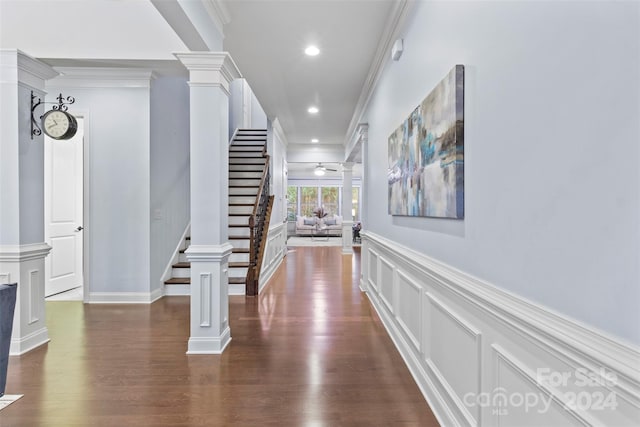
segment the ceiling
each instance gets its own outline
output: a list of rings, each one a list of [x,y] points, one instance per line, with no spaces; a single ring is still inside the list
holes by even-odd
[[[290,144],[313,144],[310,139],[317,138],[320,144],[344,145],[348,137],[347,132],[382,36],[396,0],[348,0],[344,1],[318,0],[276,1],[227,0],[222,2],[229,12],[230,22],[224,25],[224,49],[229,51],[269,117],[277,117]],[[314,57],[305,55],[304,50],[310,43],[320,48],[320,54]],[[307,109],[314,104],[321,111],[314,115],[308,114]]]

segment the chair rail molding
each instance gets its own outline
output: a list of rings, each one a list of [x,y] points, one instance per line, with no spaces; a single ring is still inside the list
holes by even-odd
[[[634,425],[640,417],[640,349],[597,330],[497,287],[369,231],[362,233],[362,275],[360,287],[366,293],[434,412],[442,425]]]

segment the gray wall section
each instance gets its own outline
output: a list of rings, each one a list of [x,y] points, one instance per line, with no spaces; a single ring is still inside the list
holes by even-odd
[[[88,190],[89,204],[89,221],[85,236],[85,244],[89,244],[90,268],[88,280],[91,292],[149,292],[150,240],[150,213],[149,123],[150,118],[149,88],[63,88],[62,93],[73,93],[76,100],[72,112],[87,114],[85,121],[85,149],[89,150],[90,186]],[[48,91],[47,101],[52,101],[55,94],[61,91],[52,86]]]
[[[366,172],[367,229],[597,329],[635,343],[640,343],[640,319],[637,308],[640,300],[640,176],[638,170],[640,132],[637,119],[640,115],[640,2],[417,2],[403,33],[405,51],[399,62],[388,62],[365,114],[369,127],[369,141],[365,150]],[[388,137],[455,64],[465,64],[465,220],[454,220],[391,216],[387,214],[388,187],[386,179]]]
[[[150,191],[151,223],[150,243],[151,263],[151,292],[161,286],[160,278],[189,222],[190,216],[190,152],[189,115],[189,89],[186,78],[159,78],[152,81],[151,92],[151,148],[150,153],[151,187]]]

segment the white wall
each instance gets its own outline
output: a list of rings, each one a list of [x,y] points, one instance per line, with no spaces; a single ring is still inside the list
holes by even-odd
[[[148,294],[150,290],[150,143],[150,105],[149,72],[145,80],[126,81],[131,87],[104,87],[104,82],[85,80],[82,87],[72,87],[74,83],[61,77],[47,83],[47,101],[53,101],[57,93],[74,96],[77,100],[69,110],[73,114],[85,115],[85,148],[89,154],[89,164],[85,171],[90,176],[88,193],[89,201],[89,216],[85,215],[85,244],[89,244],[89,277],[86,277],[91,294],[116,293],[135,293]],[[111,80],[107,85],[118,85]]]
[[[174,59],[172,52],[189,50],[149,1],[75,0],[68,1],[56,0],[1,0],[0,5],[0,48],[19,48],[35,57],[50,58],[77,58],[160,59]]]
[[[150,191],[151,223],[150,240],[151,262],[151,290],[161,287],[160,278],[190,220],[190,172],[189,103],[189,89],[186,78],[158,78],[153,81],[151,87],[151,136],[150,155],[151,187]]]
[[[405,51],[399,62],[388,62],[365,114],[370,130],[365,156],[366,218],[367,228],[385,238],[418,251],[497,286],[624,340],[640,344],[640,224],[639,126],[640,108],[640,3],[633,2],[417,2],[403,34]],[[389,216],[387,212],[387,137],[455,64],[465,64],[465,220],[454,220]]]
[[[287,155],[287,140],[278,123],[269,122],[268,127],[269,141],[268,152],[270,156],[271,170],[271,192],[274,196],[274,205],[272,209],[272,214],[270,226],[274,227],[283,222],[286,217],[286,200],[285,200],[287,181]]]
[[[251,88],[246,79],[237,79],[231,82],[229,90],[230,91],[229,126],[229,137],[231,138],[236,129],[267,129],[267,116]]]

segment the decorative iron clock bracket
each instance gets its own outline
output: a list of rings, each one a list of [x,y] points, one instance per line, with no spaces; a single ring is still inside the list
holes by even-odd
[[[44,102],[31,91],[31,139],[42,134],[42,131],[38,123],[34,116],[36,107],[37,107],[41,104],[57,104],[52,107],[53,110],[68,111],[68,105],[75,103],[75,98],[70,96],[64,97],[61,92],[57,98],[56,98],[58,102]],[[44,114],[40,116],[41,120]]]

